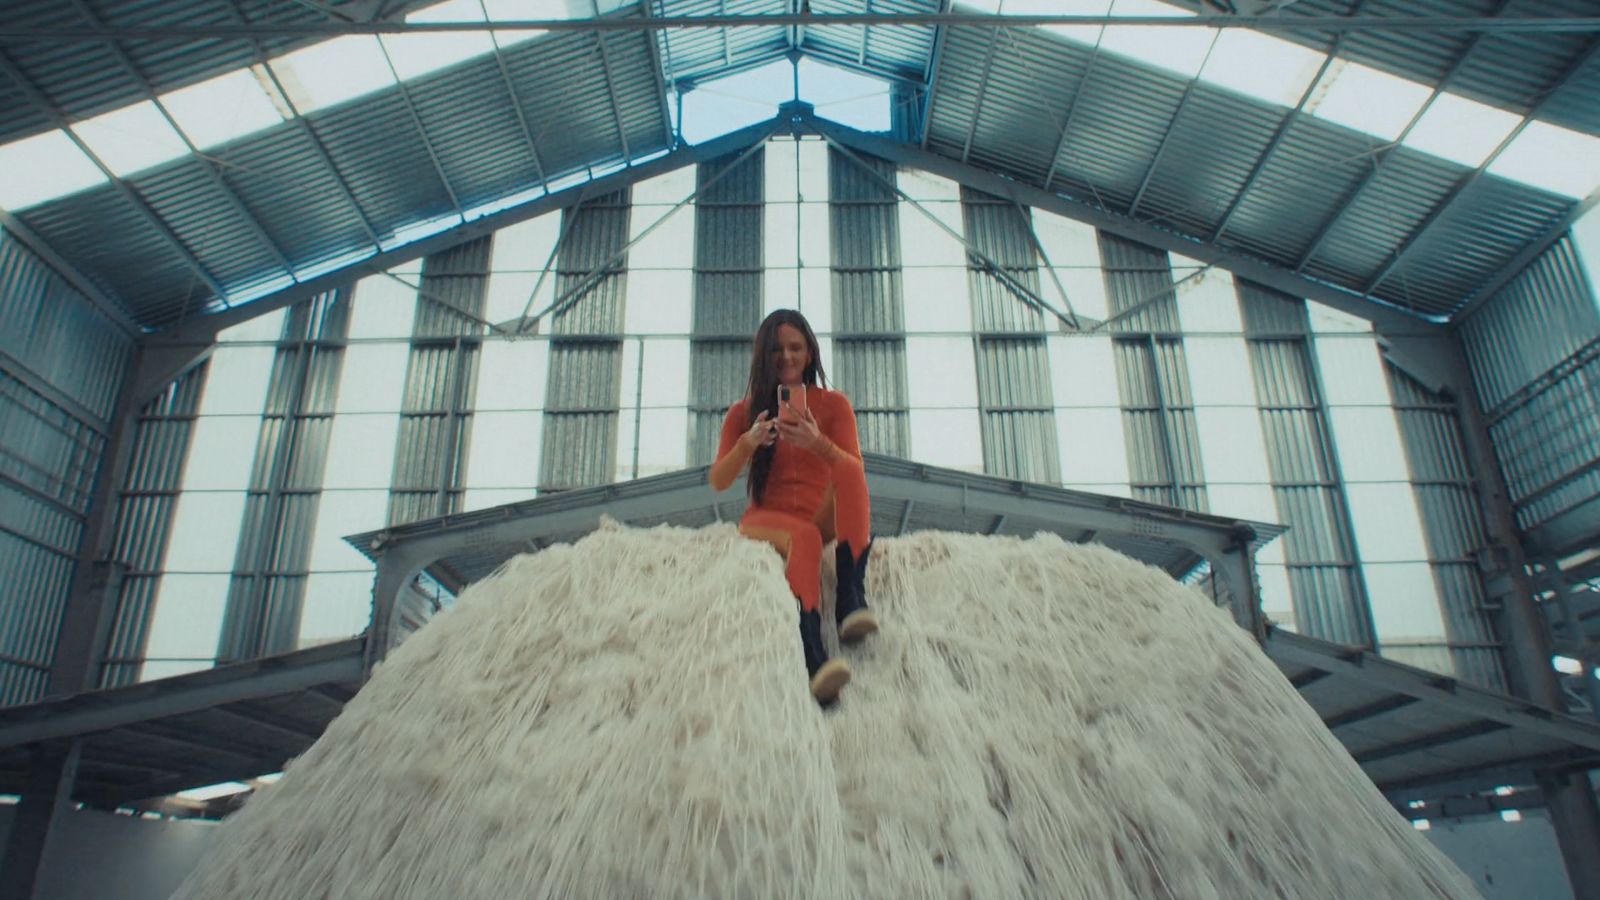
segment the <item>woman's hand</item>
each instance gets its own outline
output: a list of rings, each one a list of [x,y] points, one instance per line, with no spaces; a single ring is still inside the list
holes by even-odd
[[[802,413],[789,406],[789,411],[793,418],[787,419],[780,417],[777,423],[778,435],[781,439],[801,449],[816,452],[825,442],[817,423],[809,408]]]
[[[751,452],[766,446],[770,446],[778,437],[776,423],[770,422],[767,411],[761,411],[750,429],[740,438]]]

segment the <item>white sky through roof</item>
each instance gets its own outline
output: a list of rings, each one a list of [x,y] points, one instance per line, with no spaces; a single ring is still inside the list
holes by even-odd
[[[1582,198],[1600,188],[1600,138],[1570,130],[1536,120],[1527,127],[1488,168],[1489,173],[1576,198]]]
[[[681,126],[684,140],[691,144],[696,144],[774,117],[778,105],[791,99],[794,94],[794,69],[788,60],[780,60],[719,79],[701,82],[682,96],[683,109]]]
[[[1312,110],[1313,115],[1391,141],[1396,139],[1426,101],[1432,91],[1423,85],[1393,76],[1357,63],[1342,62],[1331,67],[1326,77],[1328,82],[1318,88],[1326,91]]]
[[[1521,116],[1445,92],[1432,103],[1404,142],[1406,146],[1475,168],[1479,166],[1521,120]]]
[[[1144,27],[1129,25],[1106,26],[1100,45],[1103,49],[1113,51],[1178,74],[1186,79],[1195,77],[1204,65],[1217,34],[1215,29],[1200,27]],[[1116,0],[1111,9],[1111,16],[1189,16],[1193,13],[1153,0]]]
[[[161,101],[189,138],[198,148],[205,149],[282,122],[283,116],[262,87],[254,72],[248,69],[241,69],[197,84],[161,95]]]
[[[1326,56],[1303,46],[1268,35],[1243,29],[1224,29],[1204,69],[1200,74],[1203,80],[1260,100],[1291,108],[1295,106],[1317,72]]]
[[[394,78],[376,36],[368,35],[347,35],[321,42],[292,52],[269,62],[299,114],[304,114],[349,100],[394,85]]]
[[[151,101],[144,101],[74,124],[71,129],[116,176],[122,177],[187,154],[189,150],[182,138]]]
[[[72,141],[64,131],[57,130],[14,141],[0,147],[0,206],[10,210],[19,210],[106,182],[104,174]]]

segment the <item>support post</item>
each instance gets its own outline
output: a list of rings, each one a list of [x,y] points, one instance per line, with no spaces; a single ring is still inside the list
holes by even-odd
[[[1490,585],[1499,585],[1501,609],[1496,624],[1506,652],[1505,667],[1512,692],[1557,712],[1566,710],[1552,661],[1551,638],[1544,619],[1534,602],[1535,590],[1509,495],[1459,336],[1446,349],[1466,453],[1478,484],[1488,548],[1487,557],[1496,571],[1487,573]],[[1600,812],[1587,772],[1536,772],[1536,781],[1546,799],[1575,900],[1600,900]]]
[[[395,639],[399,596],[424,566],[415,556],[399,546],[391,546],[383,549],[377,563],[373,592],[372,617],[367,634],[365,653],[365,677],[370,677],[373,670],[388,654]]]
[[[30,763],[28,784],[21,795],[0,866],[0,900],[34,900],[41,897],[39,881],[51,838],[65,815],[69,814],[71,793],[81,755],[81,742],[74,740],[65,745],[57,743],[36,745]]]

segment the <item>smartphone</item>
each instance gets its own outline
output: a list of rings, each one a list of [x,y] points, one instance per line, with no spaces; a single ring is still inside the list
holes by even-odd
[[[806,410],[806,393],[804,385],[789,386],[780,384],[777,389],[779,420],[784,421],[796,421],[802,418]]]

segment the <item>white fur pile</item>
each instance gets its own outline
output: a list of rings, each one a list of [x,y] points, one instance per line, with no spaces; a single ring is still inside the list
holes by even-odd
[[[1398,816],[1265,656],[1226,614],[1161,572],[1100,547],[939,532],[876,542],[867,587],[883,631],[846,654],[856,674],[834,711],[820,712],[808,694],[793,603],[776,554],[724,525],[698,530],[607,526],[582,541],[514,559],[401,646],[314,746],[231,820],[177,898],[416,898],[731,897],[766,898],[1020,897],[1147,900],[1167,898],[1475,898],[1471,883]]]

